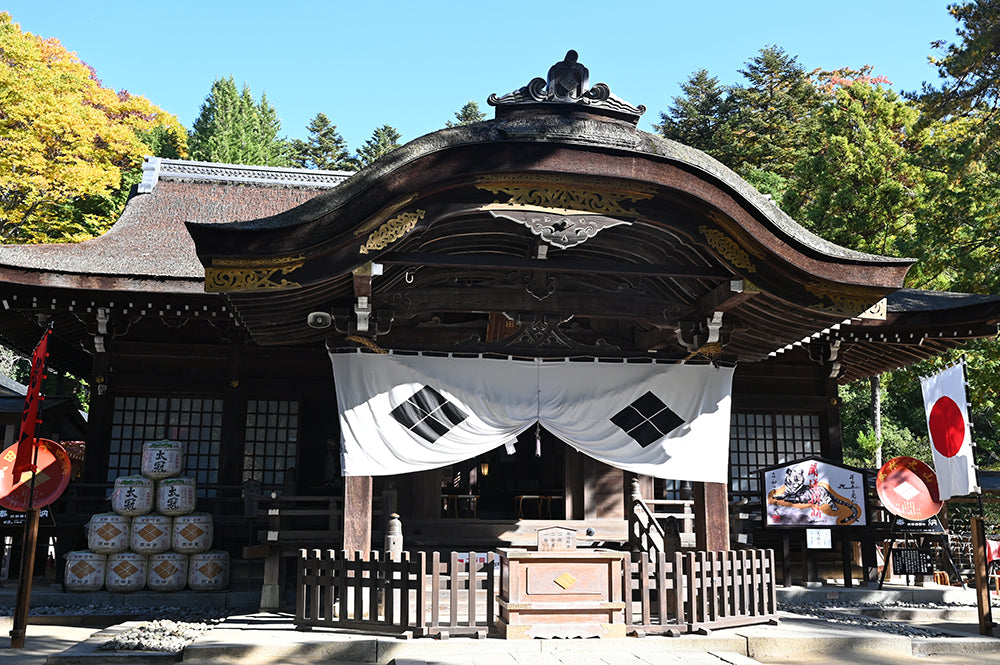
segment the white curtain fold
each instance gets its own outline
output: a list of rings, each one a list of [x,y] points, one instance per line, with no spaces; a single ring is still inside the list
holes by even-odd
[[[725,483],[727,476],[732,369],[707,366],[588,362],[553,362],[349,353],[331,353],[342,432],[342,467],[344,475],[389,475],[431,469],[466,460],[505,444],[511,451],[518,435],[536,421],[576,450],[615,467],[660,478]]]

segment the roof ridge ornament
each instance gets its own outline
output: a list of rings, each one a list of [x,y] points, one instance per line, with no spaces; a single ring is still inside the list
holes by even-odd
[[[637,125],[640,117],[646,110],[645,105],[634,106],[610,92],[609,86],[603,82],[590,87],[589,70],[578,61],[578,53],[574,50],[569,50],[563,60],[554,64],[547,73],[547,79],[536,77],[525,86],[515,91],[502,96],[491,94],[486,102],[492,106],[496,106],[498,117],[506,107],[542,104],[566,104],[576,106],[601,114],[626,120]]]

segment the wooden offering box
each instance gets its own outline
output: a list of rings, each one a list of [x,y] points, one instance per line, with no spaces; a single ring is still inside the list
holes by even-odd
[[[555,527],[539,531],[540,550],[500,548],[500,563],[499,628],[501,636],[510,639],[592,637],[625,638],[625,604],[623,586],[624,552],[595,549],[547,549],[547,545],[566,542],[566,529]]]

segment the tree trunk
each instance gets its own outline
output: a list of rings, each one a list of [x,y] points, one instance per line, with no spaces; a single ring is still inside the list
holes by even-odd
[[[873,431],[877,445],[875,452],[875,463],[876,469],[880,469],[883,463],[882,458],[882,436],[881,413],[880,379],[878,375],[870,377],[871,399],[871,420]]]

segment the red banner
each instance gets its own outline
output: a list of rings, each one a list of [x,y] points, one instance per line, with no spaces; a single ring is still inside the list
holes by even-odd
[[[12,475],[15,479],[20,477],[24,472],[33,471],[33,452],[36,435],[36,426],[40,421],[39,414],[41,401],[44,399],[41,394],[42,382],[45,377],[45,362],[48,354],[47,350],[48,340],[51,330],[51,326],[45,330],[40,341],[33,352],[30,376],[26,396],[25,406],[22,416],[19,440],[17,446],[17,453],[12,469]]]

